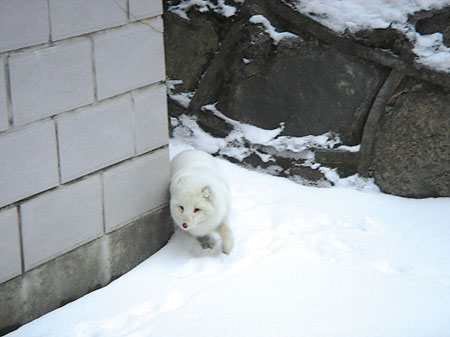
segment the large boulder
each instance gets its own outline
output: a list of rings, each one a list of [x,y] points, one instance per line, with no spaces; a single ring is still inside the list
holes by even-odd
[[[255,68],[251,63],[246,64],[242,62],[235,71],[242,73],[250,72],[249,68],[253,68],[253,75],[233,81],[226,91],[220,93],[218,108],[231,118],[269,129],[277,128],[281,123],[285,123],[284,134],[294,136],[319,135],[329,131],[339,133],[344,143],[350,145],[360,144],[362,128],[370,106],[378,89],[384,81],[386,74],[385,70],[375,64],[342,53],[319,41],[299,41],[291,40],[281,40],[276,52],[260,61]]]
[[[448,91],[440,88],[410,80],[398,89],[398,94],[393,96],[385,107],[385,113],[381,118],[376,136],[372,165],[376,182],[384,192],[407,197],[427,197],[450,196],[450,95]]]

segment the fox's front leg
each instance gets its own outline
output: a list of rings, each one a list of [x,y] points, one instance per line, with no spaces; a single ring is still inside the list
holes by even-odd
[[[200,243],[203,249],[213,249],[215,245],[215,243],[213,239],[208,235],[204,235],[206,236],[198,237],[197,238],[197,239]]]
[[[234,241],[232,232],[228,225],[228,219],[224,219],[224,221],[218,226],[217,231],[221,238],[222,242],[222,252],[226,254],[229,254],[232,249],[234,245]]]

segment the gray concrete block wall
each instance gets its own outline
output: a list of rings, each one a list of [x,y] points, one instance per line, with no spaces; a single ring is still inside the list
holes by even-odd
[[[106,32],[102,32],[94,35],[95,67],[96,71],[98,98],[102,99],[106,98],[141,87],[157,81],[164,77],[165,73],[164,62],[164,48],[155,48],[155,45],[163,46],[163,27],[162,20],[160,17],[151,20],[146,24],[139,23],[128,25],[124,27]],[[130,53],[131,49],[136,52]],[[146,66],[150,63],[151,67]]]
[[[47,0],[36,0],[32,1],[28,0],[0,0],[0,52],[7,51],[49,42],[49,21]]]
[[[59,181],[58,174],[58,161],[55,126],[53,120],[42,120],[24,127],[12,128],[8,131],[0,133],[0,163],[1,167],[0,176],[0,207],[6,206],[49,189],[58,185]]]
[[[168,199],[167,182],[169,178],[169,165],[168,161],[164,160],[168,155],[168,150],[163,150],[153,155],[145,155],[130,161],[124,163],[107,171],[103,175],[104,182],[105,226],[105,231],[109,232],[126,223],[140,214],[146,213],[149,208],[153,209],[165,203]]]
[[[79,0],[49,0],[51,27],[51,34],[53,41],[76,36],[101,30],[108,28],[124,25],[127,23],[127,0],[116,0],[116,5],[112,5],[110,0],[85,1],[81,7]],[[156,13],[152,16],[158,16],[161,13]]]
[[[9,124],[8,117],[7,104],[6,79],[5,68],[4,59],[0,57],[0,132],[6,130],[8,127],[8,122]]]
[[[94,102],[94,87],[91,60],[91,47],[89,38],[80,38],[62,42],[53,46],[9,55],[9,68],[12,111],[14,126],[22,125]]]
[[[99,174],[94,176],[84,179],[75,184],[66,185],[48,193],[44,193],[23,203],[20,207],[24,265],[25,272],[33,268],[102,235],[103,228],[102,223],[102,188]]]
[[[141,218],[163,220],[161,209],[167,210],[169,170],[166,92],[164,84],[165,72],[161,0],[101,0],[89,2],[74,0],[0,0],[0,292],[31,278],[28,274],[69,253],[83,248],[86,244],[100,240],[120,229],[143,224]],[[167,224],[146,223],[150,233],[157,233],[160,225],[164,234],[155,236],[143,253],[134,252],[136,262],[167,241]],[[0,329],[22,323],[48,309],[44,304],[38,305],[40,313],[14,313],[14,322],[1,322]],[[109,251],[107,258],[115,261],[115,269],[124,271],[132,266],[120,266],[124,251],[120,257]],[[87,289],[106,282],[102,280],[82,287]],[[1,300],[0,306],[15,307]],[[143,241],[134,247],[147,247]],[[110,275],[110,271],[102,271],[102,275]],[[157,217],[152,217],[153,212],[159,212]]]
[[[56,117],[62,182],[66,182],[133,156],[134,152],[134,134],[132,122],[132,107],[130,95],[125,95],[94,106],[90,106],[70,114]]]
[[[21,260],[20,243],[18,214],[16,208],[11,208],[0,211],[0,238],[2,238],[2,242],[0,246],[0,270],[2,271],[0,277],[0,283],[21,274],[22,269],[21,266]]]

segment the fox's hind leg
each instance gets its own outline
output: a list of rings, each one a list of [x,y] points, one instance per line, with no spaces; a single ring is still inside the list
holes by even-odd
[[[215,245],[215,243],[213,239],[208,235],[204,235],[206,236],[198,237],[197,238],[197,239],[200,243],[203,249],[213,249]]]
[[[221,238],[222,242],[222,252],[226,254],[229,254],[233,247],[234,243],[233,235],[228,225],[228,219],[226,219],[218,226],[217,231]]]

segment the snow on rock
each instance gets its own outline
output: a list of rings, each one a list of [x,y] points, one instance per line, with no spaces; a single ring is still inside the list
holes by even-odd
[[[450,5],[450,1],[446,0],[373,0],[369,1],[365,0],[302,0],[300,1],[289,1],[289,5],[300,12],[313,18],[336,32],[343,33],[347,30],[354,32],[363,29],[367,29],[388,28],[390,26],[399,27],[406,27],[409,14],[422,10],[440,9],[444,7]]]
[[[196,92],[184,92],[174,93],[175,86],[183,83],[183,81],[181,80],[177,80],[167,79],[166,82],[166,86],[168,94],[168,97],[182,107],[186,109],[188,108],[191,101],[195,93]]]
[[[169,6],[168,11],[172,12],[178,15],[184,19],[189,20],[187,13],[192,7],[196,8],[200,12],[207,12],[211,10],[227,18],[233,16],[237,11],[236,7],[226,4],[224,0],[217,0],[215,5],[211,0],[183,0],[178,4]],[[239,4],[243,3],[243,0],[235,0],[235,3]]]
[[[415,41],[415,46],[413,50],[414,53],[419,56],[418,63],[422,64],[431,68],[445,72],[450,72],[450,48],[446,47],[443,42],[443,37],[442,33],[436,33],[427,35],[423,35],[414,32],[409,34],[411,40]]]
[[[264,26],[265,32],[269,34],[273,41],[273,44],[276,45],[283,39],[288,38],[299,38],[299,36],[289,32],[277,32],[268,19],[262,15],[257,14],[259,15],[254,15],[250,17],[249,22],[255,24],[260,24]]]
[[[354,337],[442,337],[450,335],[450,229],[448,225],[450,198],[411,199],[339,188],[324,189],[302,186],[285,179],[251,171],[223,160],[216,159],[230,185],[232,198],[231,225],[237,243],[229,256],[222,254],[217,244],[215,250],[202,250],[197,240],[178,230],[165,247],[135,268],[106,287],[93,292],[24,326],[7,337],[160,337],[234,336],[257,337],[266,336],[289,337],[295,336]],[[192,147],[179,138],[170,140],[170,156]]]
[[[202,130],[198,125],[196,121],[196,117],[184,115],[181,115],[178,119],[172,116],[170,119],[171,124],[174,129],[173,133],[175,138],[181,139],[201,150],[211,153],[217,153],[218,151],[226,146],[226,140],[219,138],[215,138],[210,135]]]
[[[288,151],[295,154],[296,158],[304,162],[297,165],[308,167],[314,170],[319,170],[327,180],[317,182],[316,185],[325,187],[334,186],[374,192],[379,192],[379,188],[375,184],[373,178],[366,179],[356,174],[346,178],[341,178],[335,169],[328,168],[315,161],[314,149],[331,149],[335,148],[342,151],[359,152],[360,146],[349,146],[341,145],[340,135],[330,132],[316,136],[293,137],[287,136],[279,136],[285,127],[282,123],[279,128],[268,130],[234,120],[226,116],[216,108],[216,104],[202,106],[203,111],[212,113],[234,127],[226,138],[215,138],[203,131],[197,123],[197,117],[193,116],[182,115],[178,118],[172,117],[171,122],[175,142],[180,141],[194,147],[208,152],[235,159],[244,164],[243,160],[253,154],[259,156],[264,163],[274,163],[265,169],[255,168],[269,174],[279,175],[284,169],[277,165],[274,157],[271,153],[267,153],[268,147],[280,152]],[[306,184],[309,182],[296,175],[289,178],[301,184]],[[252,145],[260,145],[265,148],[265,152]]]
[[[411,40],[415,46],[413,50],[418,57],[417,61],[418,63],[443,72],[450,72],[450,49],[443,44],[442,38],[442,34],[437,33],[428,35],[422,35],[416,32],[415,28],[412,24],[408,23],[408,16],[418,11],[425,10],[440,9],[450,5],[450,0],[370,0],[348,0],[344,1],[338,0],[298,0],[286,2],[292,8],[308,16],[335,31],[339,33],[343,33],[347,30],[353,32],[364,29],[372,29],[392,27],[401,31]]]

